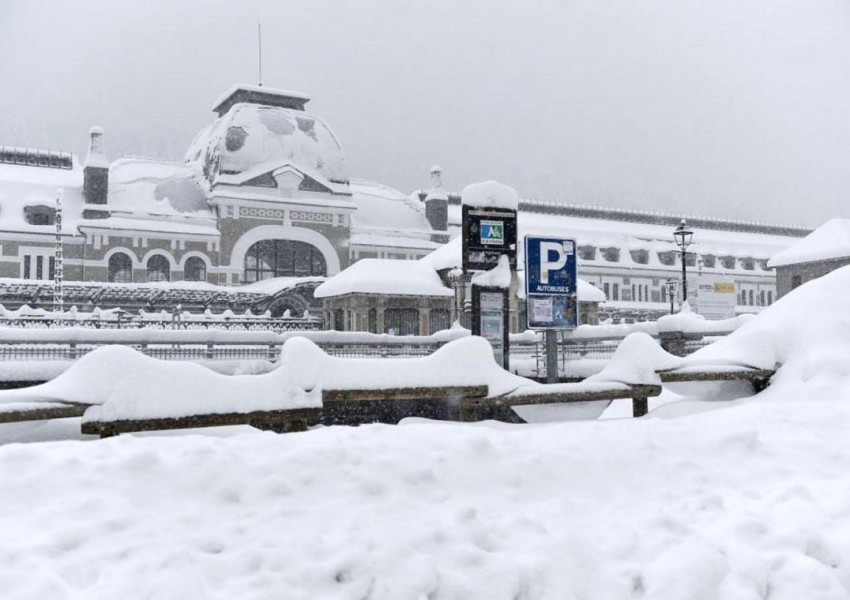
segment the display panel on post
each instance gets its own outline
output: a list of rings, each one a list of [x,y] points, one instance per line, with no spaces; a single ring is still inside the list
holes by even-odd
[[[489,270],[497,266],[500,255],[507,255],[512,269],[516,269],[517,219],[517,211],[500,208],[479,208],[467,205],[462,205],[462,225],[463,267],[465,271]]]
[[[508,290],[504,288],[491,288],[472,285],[473,305],[478,308],[474,315],[472,325],[472,334],[485,338],[491,344],[496,362],[505,369],[509,371],[509,343],[508,316],[509,307],[508,302]]]

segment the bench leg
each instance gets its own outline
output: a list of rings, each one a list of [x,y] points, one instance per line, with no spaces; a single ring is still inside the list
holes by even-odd
[[[632,399],[633,405],[633,418],[642,417],[648,413],[648,398],[644,397],[637,397]]]
[[[473,404],[461,400],[459,407],[459,420],[462,422],[472,422],[477,420],[477,410]]]

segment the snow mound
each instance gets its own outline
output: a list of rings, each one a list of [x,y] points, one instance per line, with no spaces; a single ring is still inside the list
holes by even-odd
[[[655,339],[646,333],[638,332],[628,335],[619,345],[612,358],[600,372],[586,379],[587,383],[607,382],[634,385],[661,385],[657,370],[676,368],[683,360],[664,351]]]

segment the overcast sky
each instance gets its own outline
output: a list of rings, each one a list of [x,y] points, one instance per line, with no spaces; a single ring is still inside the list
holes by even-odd
[[[212,102],[235,82],[257,83],[257,21],[263,21],[263,79],[266,86],[303,91],[313,97],[307,109],[325,118],[343,142],[352,176],[378,180],[405,191],[427,186],[430,166],[441,164],[447,188],[458,190],[474,180],[497,179],[516,188],[523,197],[814,225],[836,216],[850,217],[850,3],[845,0],[536,0],[508,2],[497,0],[332,0],[146,1],[87,0],[83,2],[4,0],[0,18],[0,144],[66,149],[84,155],[90,125],[103,125],[110,160],[126,154],[180,159],[196,133],[213,119]]]

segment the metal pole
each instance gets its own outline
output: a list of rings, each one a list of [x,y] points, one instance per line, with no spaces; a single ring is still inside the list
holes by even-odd
[[[63,251],[62,228],[62,205],[64,190],[58,189],[56,193],[55,204],[55,232],[54,265],[53,305],[54,321],[57,324],[62,323],[64,310],[63,281]]]
[[[683,283],[682,288],[683,292],[682,297],[682,303],[684,304],[688,299],[688,291],[686,275],[686,256],[687,252],[684,247],[682,250],[682,281]]]
[[[546,383],[558,383],[557,341],[557,330],[545,330],[544,334],[546,349]]]

